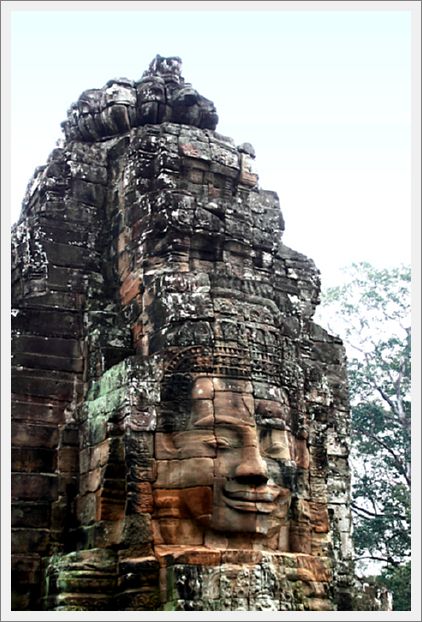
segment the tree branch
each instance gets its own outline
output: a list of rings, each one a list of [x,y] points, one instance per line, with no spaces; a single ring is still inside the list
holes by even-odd
[[[406,517],[402,515],[391,514],[379,513],[372,512],[361,507],[352,502],[351,506],[358,516],[362,518],[367,518],[371,517],[378,518],[392,518],[400,520],[407,521]],[[359,514],[359,511],[367,515],[367,516]]]
[[[372,512],[363,508],[362,508],[354,503],[351,504],[352,510],[353,510],[357,513],[362,512],[371,517],[382,517],[383,515],[376,512]],[[362,516],[362,518],[367,518],[364,516]]]
[[[392,565],[395,567],[401,566],[402,562],[403,561],[397,561],[390,557],[391,556],[385,557],[381,557],[373,555],[369,555],[367,556],[362,556],[356,557],[355,556],[354,561],[358,561],[368,559],[375,561],[378,561],[386,563]]]
[[[406,466],[403,465],[402,462],[392,449],[382,441],[375,435],[370,433],[368,430],[357,427],[357,430],[363,435],[370,438],[382,447],[391,455],[395,463],[398,470],[404,478],[410,489],[411,486],[411,480],[408,474]]]
[[[374,380],[371,385],[376,389],[383,399],[390,407],[393,412],[400,421],[401,421],[400,413],[398,412],[397,405],[387,394],[382,387],[378,385]]]

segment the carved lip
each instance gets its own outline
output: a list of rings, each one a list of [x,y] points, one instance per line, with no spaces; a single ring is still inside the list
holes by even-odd
[[[259,489],[249,489],[226,486],[223,490],[224,502],[230,507],[237,510],[259,513],[270,513],[274,511],[276,507],[275,501],[279,495],[279,490],[267,487]]]

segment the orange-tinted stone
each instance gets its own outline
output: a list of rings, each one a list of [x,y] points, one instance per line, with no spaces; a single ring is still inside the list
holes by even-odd
[[[196,565],[210,565],[214,566],[220,564],[222,560],[222,553],[219,551],[214,551],[199,545],[195,547],[189,546],[178,545],[176,546],[156,546],[155,549],[156,554],[161,565],[169,566],[183,563]]]
[[[213,491],[211,487],[205,487],[194,487],[181,491],[181,500],[184,507],[189,509],[188,511],[194,515],[199,522],[202,517],[206,517],[210,515],[212,511],[213,495]]]
[[[153,504],[152,487],[150,482],[134,482],[132,486],[132,506],[134,511],[141,513],[152,513],[153,509]]]
[[[159,488],[176,488],[189,487],[197,485],[212,485],[214,477],[214,473],[213,458],[208,458],[197,457],[195,458],[180,460],[157,460],[157,478],[154,487]]]
[[[182,545],[203,545],[204,540],[203,530],[193,521],[188,519],[174,518],[176,519],[166,518],[162,518],[159,522],[159,529],[164,542],[167,544]]]
[[[291,524],[290,527],[289,539],[290,547],[290,551],[298,553],[304,553],[311,554],[311,529],[308,525],[299,523],[300,524]]]
[[[169,518],[180,518],[188,516],[181,500],[182,490],[162,489],[155,489],[153,493],[153,497],[155,516]]]
[[[120,288],[120,296],[122,304],[126,305],[139,293],[140,279],[138,275],[129,274],[126,278],[122,284]]]
[[[321,581],[328,581],[332,578],[332,573],[330,568],[328,559],[323,559],[308,555],[297,555],[297,566],[298,578],[302,580]]]
[[[99,515],[96,520],[114,521],[121,520],[125,517],[125,504],[124,500],[117,500],[108,496],[101,495],[100,499],[99,508]]]
[[[310,510],[310,516],[313,529],[316,533],[327,533],[329,530],[329,519],[327,507],[324,503],[309,502]]]
[[[310,459],[308,447],[305,439],[295,439],[295,460],[298,467],[302,469],[308,469],[310,464]]]
[[[260,563],[263,557],[263,553],[258,550],[236,549],[228,549],[221,552],[221,563],[238,564],[256,564]]]

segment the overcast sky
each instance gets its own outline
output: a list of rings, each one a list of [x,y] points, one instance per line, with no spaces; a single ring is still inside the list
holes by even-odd
[[[381,267],[410,262],[411,179],[411,14],[409,10],[387,10],[381,1],[378,10],[366,10],[371,3],[355,2],[351,11],[346,2],[330,2],[331,10],[304,9],[301,2],[292,3],[296,10],[273,10],[290,3],[255,3],[260,10],[223,10],[231,3],[215,2],[213,11],[193,10],[207,3],[184,3],[192,10],[169,10],[182,5],[154,2],[149,5],[166,10],[141,10],[147,3],[92,3],[93,10],[80,10],[91,3],[44,2],[50,10],[31,10],[42,3],[30,2],[25,10],[11,12],[11,222],[17,221],[25,188],[36,166],[43,164],[61,135],[61,124],[71,103],[86,89],[102,87],[109,78],[123,76],[138,80],[155,54],[181,56],[185,80],[216,104],[220,120],[217,131],[235,139],[236,143],[251,142],[256,149],[256,165],[261,187],[277,191],[286,223],[285,243],[312,258],[322,272],[323,285],[338,283],[340,267],[363,259]],[[104,10],[105,5],[119,10]]]

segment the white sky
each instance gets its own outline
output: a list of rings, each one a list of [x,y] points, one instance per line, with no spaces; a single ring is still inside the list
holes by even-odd
[[[156,54],[181,56],[184,77],[202,94],[215,102],[220,119],[217,131],[233,137],[237,144],[250,141],[257,151],[256,165],[261,187],[277,191],[286,223],[285,243],[312,258],[321,271],[324,286],[338,282],[338,268],[354,261],[366,260],[382,267],[410,261],[411,177],[411,10],[381,10],[385,3],[375,3],[379,10],[368,10],[370,3],[354,2],[350,11],[346,2],[329,2],[330,10],[318,10],[319,3],[310,3],[316,10],[303,10],[302,3],[250,3],[252,7],[270,7],[274,10],[246,10],[248,3],[233,3],[243,10],[223,10],[232,3],[216,2],[213,10],[197,10],[208,3],[185,3],[191,10],[180,10],[181,4],[154,2],[149,5],[166,10],[142,10],[149,3],[133,2],[92,3],[97,10],[80,10],[87,3],[45,2],[49,10],[30,10],[44,3],[8,2],[12,5],[26,4],[27,9],[11,13],[11,223],[18,218],[25,188],[36,166],[44,164],[61,133],[60,125],[69,107],[86,88],[102,87],[109,78],[123,76],[138,80]],[[293,6],[295,10],[277,10],[282,6]],[[122,10],[128,4],[132,10]]]

